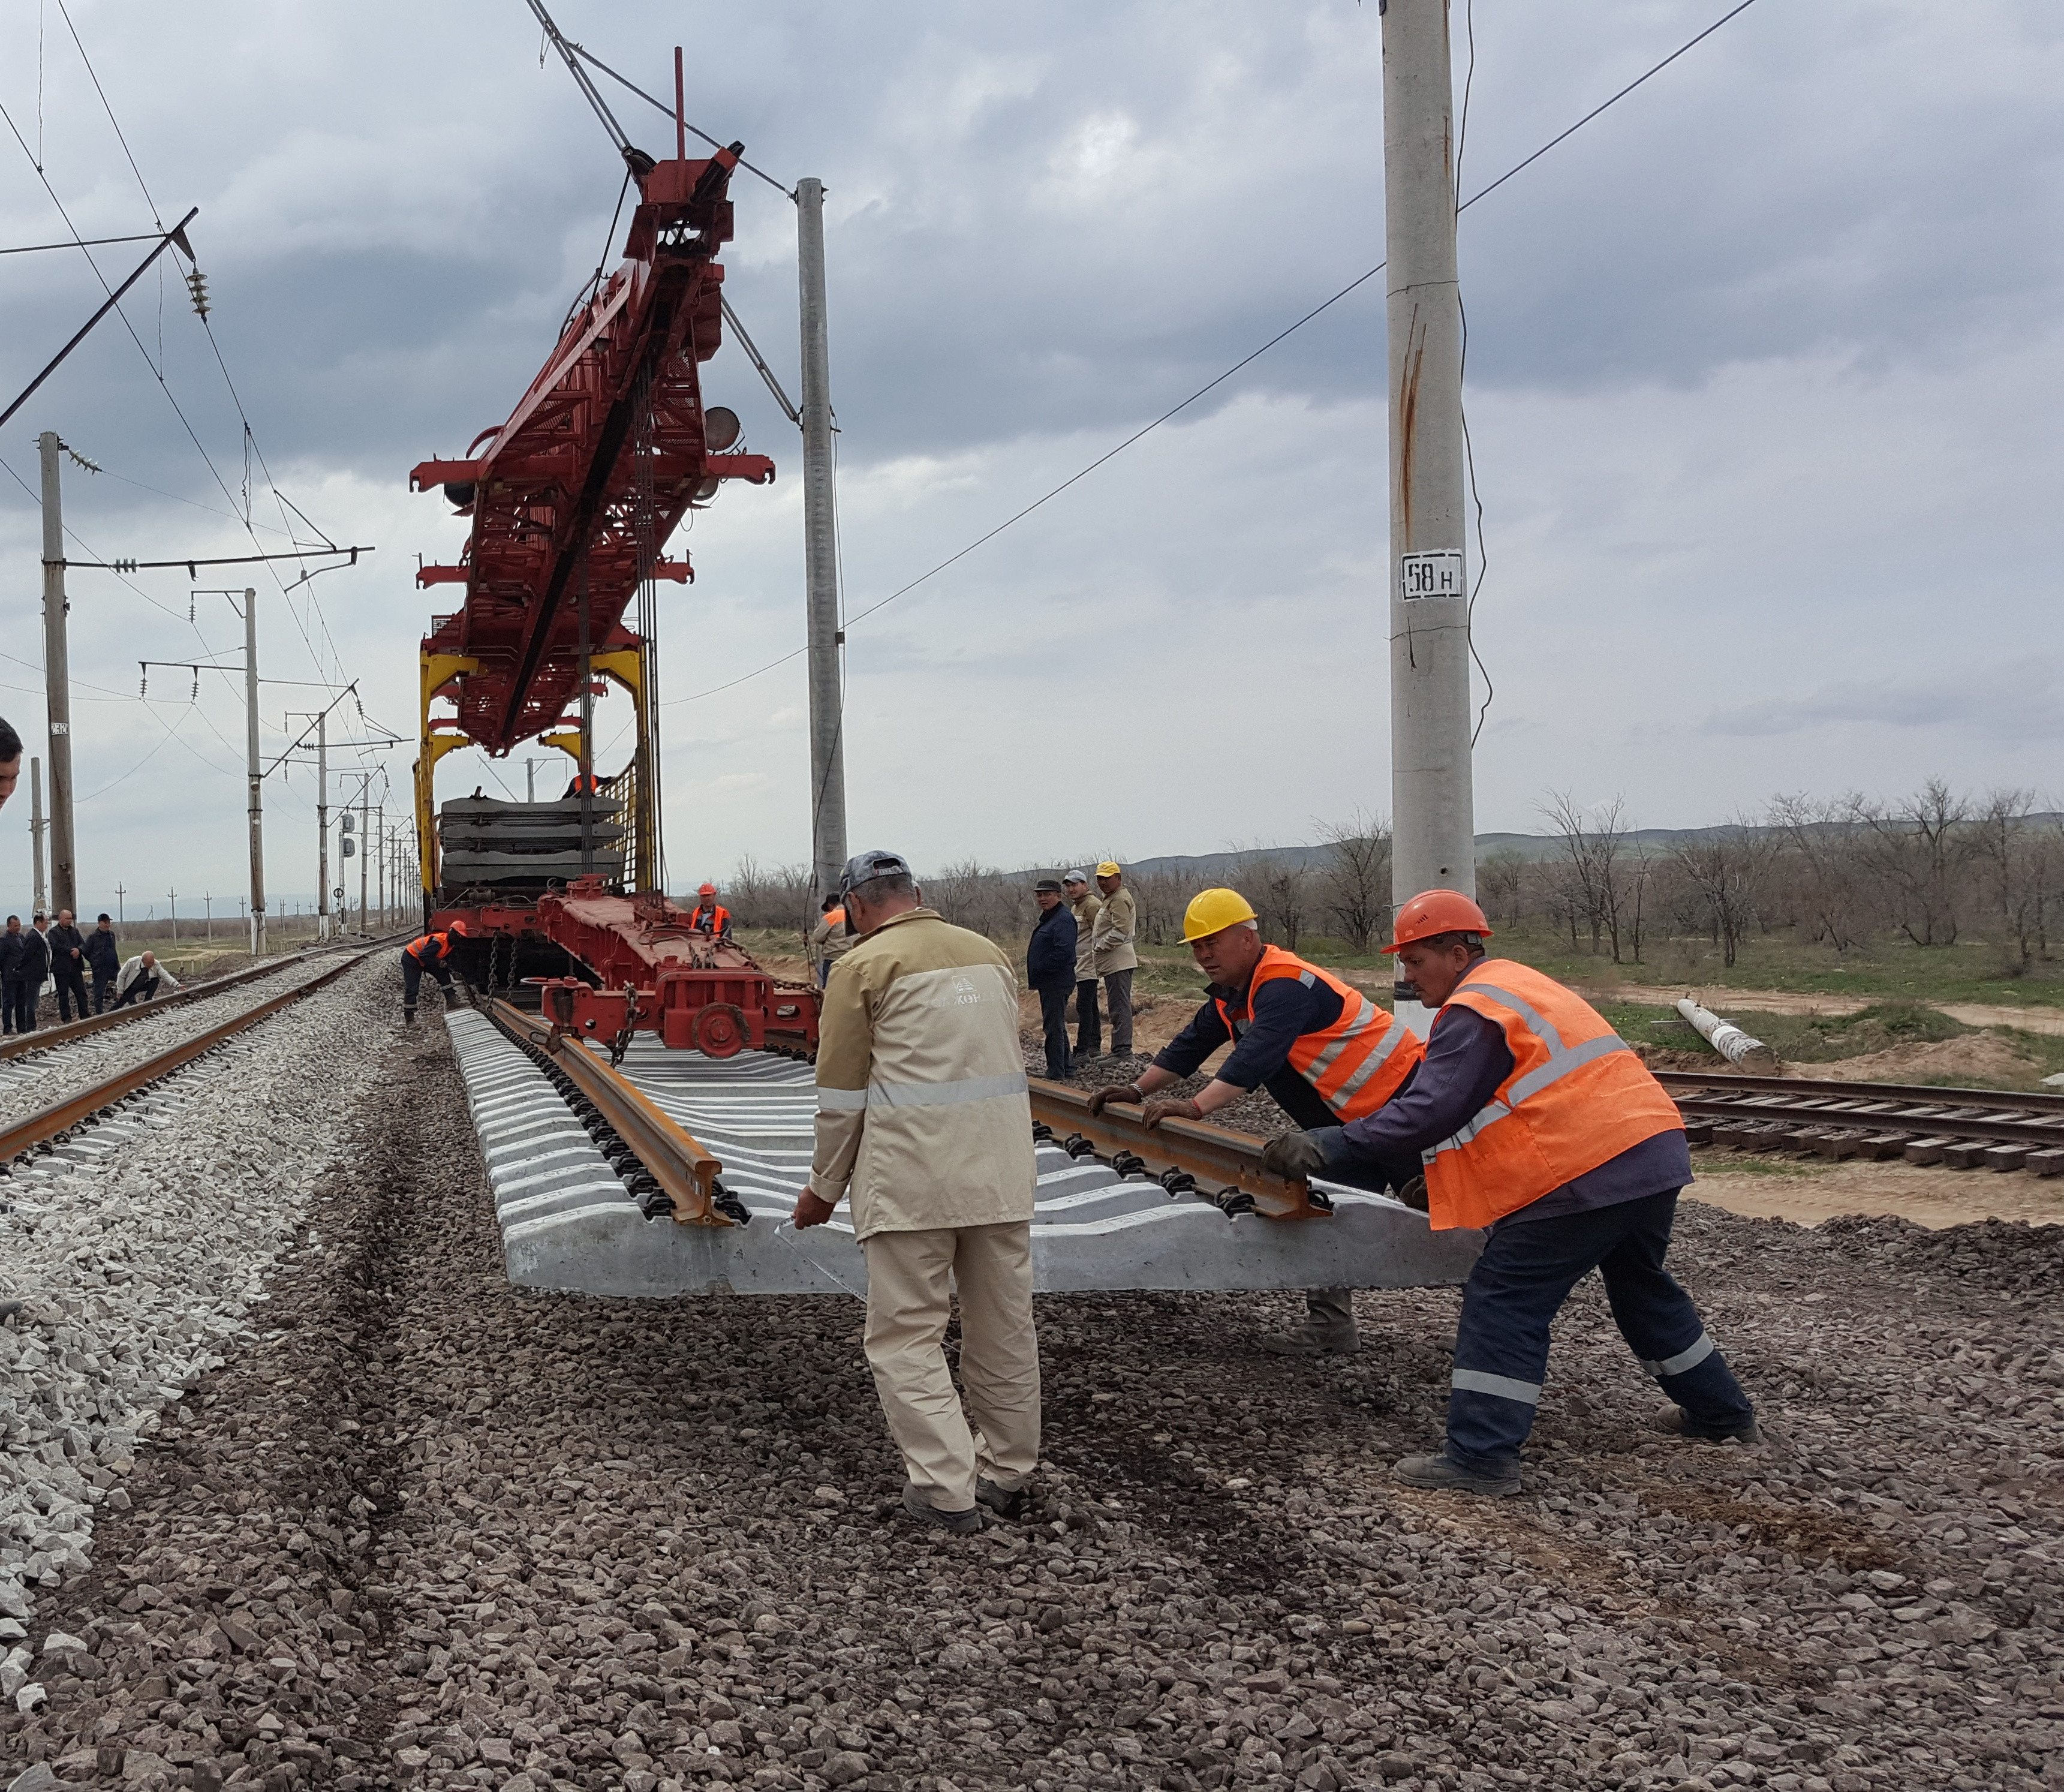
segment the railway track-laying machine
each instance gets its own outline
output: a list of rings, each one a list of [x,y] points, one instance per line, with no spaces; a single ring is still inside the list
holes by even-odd
[[[638,190],[621,264],[577,300],[543,368],[506,422],[481,432],[462,458],[418,464],[412,487],[441,492],[470,532],[458,560],[420,568],[420,584],[459,587],[458,607],[434,617],[420,645],[420,747],[414,790],[426,925],[466,924],[458,964],[486,1008],[450,1017],[490,1165],[510,1273],[518,1283],[607,1294],[857,1291],[866,1270],[845,1217],[800,1237],[780,1223],[807,1172],[813,1092],[804,1065],[817,1043],[816,990],[772,976],[734,942],[702,930],[663,893],[655,638],[658,590],[691,580],[687,557],[667,548],[678,525],[730,481],[770,484],[774,462],[741,448],[736,415],[704,404],[700,369],[718,350],[724,326],[722,246],[733,234],[729,182],[744,146],[687,157],[676,55],[675,157],[657,162],[631,146],[599,103]],[[1094,1123],[1075,1091],[1032,1084],[1040,1170],[1033,1250],[1042,1290],[1411,1285],[1460,1281],[1476,1251],[1477,1235],[1429,1234],[1423,1217],[1381,1197],[1290,1185],[1259,1169],[1258,1140],[1176,1121],[1151,1135],[1115,1109]],[[566,787],[541,801],[436,797],[439,761],[468,745],[498,757],[531,742],[566,756]],[[595,765],[594,702],[613,685],[629,695],[634,716],[627,762],[607,773]]]

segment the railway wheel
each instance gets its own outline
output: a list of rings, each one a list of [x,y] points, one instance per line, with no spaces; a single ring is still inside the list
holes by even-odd
[[[724,1059],[736,1054],[748,1042],[744,1013],[734,1004],[720,1003],[706,1005],[698,1011],[693,1030],[696,1047],[711,1059]]]

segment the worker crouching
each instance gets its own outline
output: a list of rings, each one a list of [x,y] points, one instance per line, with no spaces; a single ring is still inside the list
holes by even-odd
[[[1379,1112],[1411,1079],[1421,1055],[1421,1041],[1372,1000],[1330,973],[1261,939],[1256,910],[1239,892],[1219,887],[1193,898],[1184,916],[1184,937],[1209,983],[1206,999],[1187,1027],[1131,1085],[1098,1091],[1090,1101],[1092,1115],[1111,1102],[1146,1102],[1145,1122],[1151,1128],[1170,1116],[1199,1120],[1263,1086],[1292,1121],[1308,1129],[1328,1129]],[[1273,1352],[1302,1355],[1352,1352],[1359,1345],[1350,1290],[1335,1288],[1308,1290],[1307,1320],[1263,1344]],[[1389,1162],[1346,1164],[1326,1172],[1337,1181],[1377,1191],[1411,1184],[1418,1169],[1416,1155],[1400,1151]],[[1153,1099],[1156,1092],[1189,1077],[1229,1040],[1236,1042],[1224,1063],[1194,1099]]]
[[[449,963],[456,951],[455,940],[465,937],[467,930],[464,920],[454,920],[445,930],[426,934],[404,948],[401,955],[404,985],[404,1022],[414,1023],[421,982],[425,973],[434,978],[441,988],[447,1011],[458,1006],[458,994]]]
[[[1444,1452],[1399,1462],[1397,1476],[1409,1485],[1506,1495],[1520,1488],[1520,1449],[1530,1431],[1543,1390],[1552,1320],[1576,1282],[1598,1269],[1618,1328],[1674,1404],[1657,1421],[1659,1430],[1708,1441],[1756,1441],[1755,1413],[1685,1293],[1663,1267],[1679,1192],[1692,1178],[1683,1122],[1671,1098],[1599,1014],[1558,982],[1516,962],[1487,958],[1481,942],[1491,932],[1477,905],[1457,892],[1433,890],[1415,898],[1398,912],[1391,950],[1422,1004],[1437,1011],[1414,1084],[1382,1112],[1336,1129],[1274,1142],[1263,1160],[1272,1167],[1343,1165],[1420,1152],[1432,1226],[1487,1228],[1486,1246],[1467,1282],[1456,1346]]]
[[[841,894],[861,940],[845,955],[824,996],[816,1070],[819,1104],[812,1174],[792,1216],[798,1229],[824,1223],[849,1193],[853,1228],[869,1269],[865,1348],[889,1427],[905,1466],[905,1511],[915,1520],[962,1533],[980,1528],[979,1504],[1015,1516],[1038,1451],[1040,1381],[1033,1314],[1030,1228],[1037,1176],[1014,968],[992,942],[925,908],[905,861],[877,851],[849,861]],[[965,1415],[942,1350],[954,1290],[959,1294]]]

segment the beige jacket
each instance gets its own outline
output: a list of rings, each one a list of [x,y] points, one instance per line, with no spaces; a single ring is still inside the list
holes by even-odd
[[[828,983],[823,999],[816,1072],[818,1100],[811,1185],[820,1199],[834,1205],[850,1192],[856,1236],[1030,1221],[1037,1177],[1014,967],[994,943],[923,907],[893,917],[854,946]]]
[[[1077,923],[1076,982],[1094,981],[1098,974],[1094,968],[1092,930],[1101,906],[1100,898],[1094,893],[1086,893],[1082,898],[1071,901],[1070,906]]]
[[[808,957],[813,966],[836,961],[859,942],[858,936],[846,933],[842,910],[831,911],[840,918],[835,925],[828,916],[821,915],[809,931],[808,940]]]
[[[1136,903],[1131,890],[1121,884],[1119,889],[1104,898],[1095,918],[1091,935],[1091,952],[1094,975],[1100,976],[1136,968],[1139,962],[1134,944],[1136,912]]]

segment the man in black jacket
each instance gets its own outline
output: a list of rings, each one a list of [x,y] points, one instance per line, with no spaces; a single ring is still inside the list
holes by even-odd
[[[84,979],[86,939],[76,927],[72,910],[60,910],[58,924],[48,934],[61,1023],[87,1019],[90,1013]],[[77,1007],[76,1018],[72,1011],[75,1001]]]
[[[18,1016],[20,1021],[19,1030],[26,1033],[33,1028],[33,999],[25,1008],[22,998],[28,948],[18,914],[8,916],[4,934],[0,933],[0,1031],[10,1035],[17,1031]]]
[[[1072,1073],[1064,1013],[1067,999],[1074,986],[1078,926],[1073,913],[1063,900],[1061,882],[1051,878],[1040,880],[1035,886],[1035,898],[1041,912],[1028,944],[1026,965],[1028,985],[1039,994],[1048,1078],[1066,1080]]]
[[[17,974],[18,981],[15,1031],[24,1034],[36,1029],[42,985],[50,975],[50,959],[47,916],[39,911],[34,916],[31,927],[22,930],[22,955]]]
[[[107,999],[119,972],[121,961],[111,918],[103,911],[98,917],[95,930],[86,938],[85,959],[93,974],[93,1013],[97,1015],[103,1012]]]

